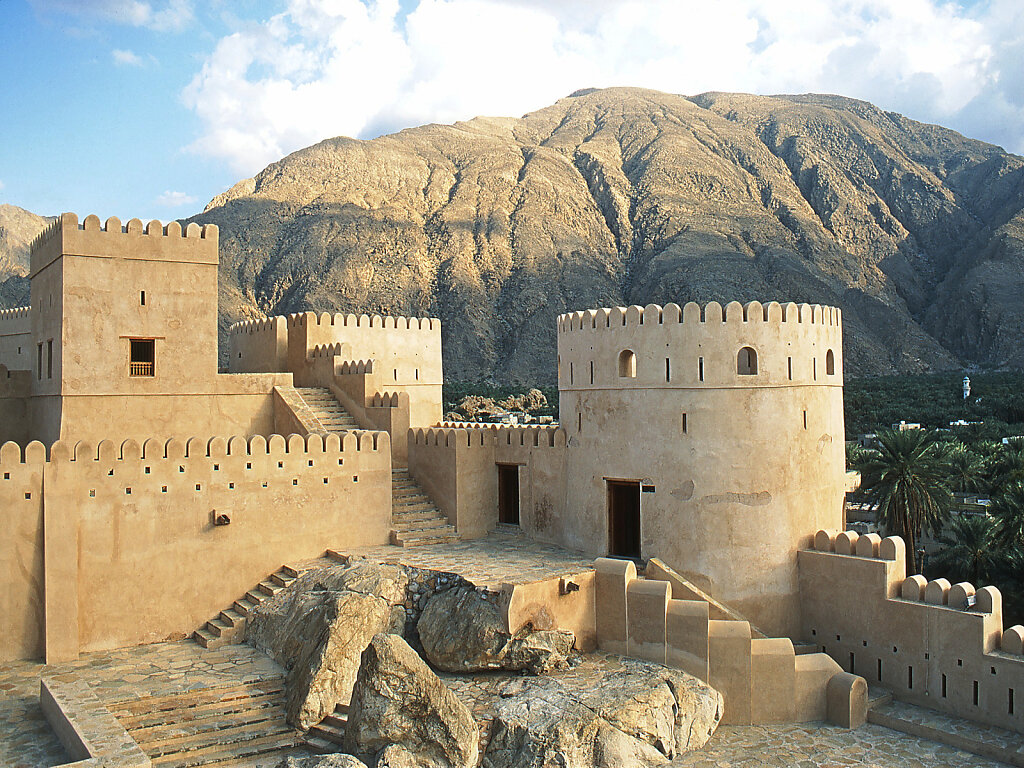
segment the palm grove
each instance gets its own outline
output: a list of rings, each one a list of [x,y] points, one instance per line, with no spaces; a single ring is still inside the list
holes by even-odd
[[[848,451],[849,465],[862,473],[860,498],[874,508],[876,521],[890,534],[902,536],[907,543],[908,572],[958,581],[969,581],[976,586],[995,585],[1003,592],[1007,615],[1014,623],[1024,616],[1024,439],[966,441],[949,432],[889,429],[879,432],[871,448],[863,449],[853,445]],[[989,506],[963,504],[970,493],[991,498]],[[932,537],[935,552],[925,558],[924,536]]]

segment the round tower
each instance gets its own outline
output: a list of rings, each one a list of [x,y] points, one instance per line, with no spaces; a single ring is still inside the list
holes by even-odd
[[[558,323],[560,420],[567,433],[567,530],[575,531],[573,544],[589,552],[661,559],[696,585],[741,614],[766,633],[796,635],[800,628],[797,550],[810,545],[816,530],[842,528],[845,479],[841,316],[839,309],[810,305],[712,302],[703,308],[696,304],[601,309],[562,315]]]

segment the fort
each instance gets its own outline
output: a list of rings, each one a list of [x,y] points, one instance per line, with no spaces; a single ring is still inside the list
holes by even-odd
[[[597,309],[561,315],[557,326],[558,424],[520,427],[443,422],[440,321],[433,319],[308,312],[239,322],[230,328],[227,370],[217,370],[217,227],[77,217],[66,212],[32,243],[30,307],[0,311],[0,525],[11,534],[0,541],[4,622],[0,623],[0,662],[27,659],[70,663],[83,654],[193,636],[205,648],[237,640],[258,586],[285,564],[322,558],[328,550],[428,547],[481,540],[498,531],[579,553],[594,565],[567,590],[565,578],[513,579],[497,587],[510,633],[528,626],[573,631],[580,650],[600,649],[682,669],[723,692],[726,722],[740,724],[831,720],[854,727],[866,718],[867,684],[885,686],[898,699],[1024,734],[1024,627],[1004,627],[998,590],[907,575],[903,540],[846,532],[842,320],[839,309],[806,304],[716,303]],[[62,709],[55,688],[47,706]]]

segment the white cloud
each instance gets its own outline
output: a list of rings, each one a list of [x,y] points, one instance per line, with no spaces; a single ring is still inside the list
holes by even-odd
[[[155,204],[164,207],[180,207],[186,205],[197,203],[197,198],[184,192],[167,190],[155,199]]]
[[[137,27],[143,27],[163,31],[179,31],[189,24],[194,17],[192,0],[67,0],[28,0],[37,12],[45,14],[69,14],[86,18],[90,17],[113,23]]]
[[[139,67],[143,66],[143,60],[136,54],[130,50],[118,49],[113,49],[111,52],[113,60],[119,65],[134,66]]]
[[[865,99],[921,120],[940,122],[1024,150],[1024,75],[1017,63],[1024,52],[1024,13],[1014,0],[991,0],[971,12],[944,0],[829,0],[779,3],[775,0],[720,0],[716,3],[649,0],[419,0],[401,25],[398,0],[289,0],[284,11],[257,24],[244,25],[219,41],[182,96],[204,127],[191,150],[228,161],[236,172],[249,175],[289,152],[336,134],[363,137],[423,122],[463,120],[478,114],[519,115],[587,86],[634,85],[690,95],[711,89],[758,93],[829,92]],[[985,125],[990,115],[1000,124]]]

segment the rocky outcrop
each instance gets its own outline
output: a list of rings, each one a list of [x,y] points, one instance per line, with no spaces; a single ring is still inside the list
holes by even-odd
[[[504,616],[495,601],[495,596],[469,586],[463,586],[434,596],[427,604],[418,622],[419,637],[427,660],[436,667],[448,672],[472,672],[494,669],[544,671],[563,665],[574,644],[573,633],[561,631],[532,631],[528,628],[513,637],[507,630]]]
[[[663,765],[677,755],[702,747],[715,732],[722,715],[722,694],[686,673],[639,661],[623,660],[621,667],[609,670],[599,681],[569,676],[513,679],[502,692],[502,700],[497,704],[494,730],[483,763],[488,768],[545,768],[551,764],[574,768]]]
[[[251,613],[246,628],[246,638],[249,643],[267,652],[289,670],[287,703],[288,721],[297,727],[308,728],[333,711],[337,703],[347,703],[356,679],[362,652],[376,634],[383,632],[404,632],[405,611],[401,604],[405,600],[408,578],[401,568],[358,562],[349,565],[318,569],[305,574],[276,596],[266,600]]]
[[[366,764],[351,755],[339,753],[335,754],[319,755],[307,757],[300,757],[288,756],[278,763],[276,768],[367,768]]]
[[[197,220],[221,227],[221,299],[225,320],[303,310],[419,314],[440,317],[445,331],[445,375],[457,382],[486,379],[535,384],[555,381],[555,320],[557,313],[601,306],[715,300],[805,301],[838,305],[844,310],[845,365],[849,373],[911,372],[955,366],[962,362],[1021,367],[1024,360],[1024,159],[937,126],[924,125],[853,99],[816,95],[766,97],[715,92],[691,97],[633,88],[583,91],[517,119],[479,118],[454,125],[427,125],[369,141],[334,138],[291,154],[214,200]]]
[[[408,755],[414,755],[418,766],[425,768],[469,768],[476,765],[478,754],[478,730],[470,711],[443,683],[403,639],[395,635],[380,634],[373,638],[363,654],[350,705],[345,735],[345,750],[373,764],[379,755],[393,766],[407,765]]]

